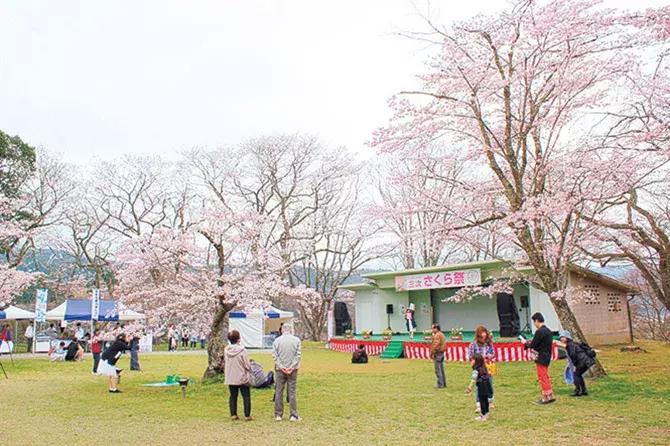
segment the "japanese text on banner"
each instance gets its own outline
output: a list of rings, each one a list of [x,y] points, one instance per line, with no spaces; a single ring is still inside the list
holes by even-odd
[[[417,275],[399,276],[395,278],[395,285],[396,291],[406,291],[427,289],[450,288],[455,288],[481,285],[481,269],[468,269],[470,270],[447,271],[427,273]]]

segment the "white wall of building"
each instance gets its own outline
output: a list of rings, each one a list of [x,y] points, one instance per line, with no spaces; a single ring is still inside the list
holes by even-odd
[[[370,329],[377,334],[388,327],[388,320],[386,312],[386,304],[393,304],[393,313],[391,316],[391,327],[394,332],[405,332],[404,313],[401,313],[401,308],[406,308],[409,304],[408,292],[397,292],[393,289],[375,289],[371,290],[362,290],[356,291],[355,301],[356,305],[356,331],[360,332],[365,329]]]
[[[536,312],[540,312],[544,317],[546,326],[553,331],[557,331],[562,328],[559,321],[558,317],[550,300],[546,293],[531,286],[530,289],[530,315]],[[535,327],[531,324],[531,328],[534,333]]]

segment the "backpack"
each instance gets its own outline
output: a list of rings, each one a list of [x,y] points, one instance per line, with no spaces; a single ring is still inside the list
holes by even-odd
[[[582,342],[578,344],[579,348],[589,357],[591,358],[595,358],[596,357],[596,353],[586,342]]]

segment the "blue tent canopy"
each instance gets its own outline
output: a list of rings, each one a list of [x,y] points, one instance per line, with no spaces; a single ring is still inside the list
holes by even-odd
[[[91,300],[87,299],[68,299],[67,301],[55,308],[47,312],[47,319],[52,320],[81,321],[89,321],[92,319],[91,306]],[[117,307],[117,302],[112,300],[100,300],[99,316],[96,320],[102,322],[107,322],[123,320],[131,320],[142,319],[144,315],[122,307]]]

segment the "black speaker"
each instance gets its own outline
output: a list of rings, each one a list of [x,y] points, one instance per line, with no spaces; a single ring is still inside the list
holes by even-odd
[[[499,331],[501,337],[515,337],[519,335],[520,323],[518,312],[513,295],[505,293],[499,293],[497,296],[497,308],[500,325]]]
[[[527,296],[521,296],[520,299],[520,304],[522,308],[528,308],[529,306],[529,297]]]
[[[336,336],[340,336],[344,335],[346,331],[352,328],[351,319],[347,306],[344,302],[336,302],[334,305],[335,333]]]
[[[387,304],[386,307],[386,314],[393,314],[393,304]]]

